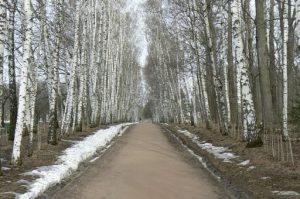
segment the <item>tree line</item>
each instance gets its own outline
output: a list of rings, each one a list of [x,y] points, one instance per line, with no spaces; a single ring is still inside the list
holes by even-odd
[[[262,145],[262,132],[272,132],[280,128],[283,139],[289,139],[289,128],[294,125],[295,118],[299,117],[299,65],[300,17],[300,1],[296,0],[198,0],[189,0],[185,1],[175,0],[148,0],[145,6],[149,11],[147,18],[147,32],[149,39],[149,54],[145,71],[148,84],[150,88],[150,97],[147,106],[154,120],[160,122],[190,123],[197,126],[216,127],[224,136],[233,130],[241,131],[249,147]]]
[[[37,129],[38,122],[42,118],[47,121],[48,129],[47,140],[48,144],[56,145],[61,137],[88,127],[94,127],[104,124],[138,120],[140,103],[139,98],[141,86],[140,67],[138,61],[138,50],[135,44],[134,32],[136,24],[130,13],[123,9],[126,5],[126,1],[118,0],[79,0],[75,1],[65,0],[2,0],[0,4],[0,115],[1,127],[8,126],[9,139],[14,141],[11,162],[14,166],[21,164],[21,148],[23,136],[27,131],[29,135],[29,143],[28,155],[32,155],[33,138]]]

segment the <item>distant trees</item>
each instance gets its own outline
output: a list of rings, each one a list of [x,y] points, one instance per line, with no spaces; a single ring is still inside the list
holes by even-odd
[[[146,70],[147,78],[151,90],[152,114],[156,121],[190,122],[191,124],[198,125],[206,124],[207,129],[215,125],[224,135],[229,131],[243,130],[245,139],[249,146],[261,145],[261,132],[282,128],[282,134],[285,138],[289,137],[288,130],[288,111],[296,101],[299,83],[295,81],[298,77],[297,73],[298,69],[296,56],[298,52],[292,43],[299,39],[299,7],[299,1],[276,1],[272,0],[264,1],[256,0],[250,1],[230,0],[232,1],[190,0],[186,1],[170,0],[161,1],[149,0],[145,6],[150,11],[148,16],[149,54]],[[174,90],[180,91],[184,95],[174,95]],[[179,112],[185,113],[182,120]],[[188,102],[189,106],[183,106],[184,102]],[[255,4],[255,8],[249,7]],[[159,73],[163,73],[162,78]]]

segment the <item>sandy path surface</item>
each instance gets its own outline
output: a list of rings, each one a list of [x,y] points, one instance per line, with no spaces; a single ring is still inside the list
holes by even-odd
[[[168,140],[165,135],[161,132],[159,127],[152,124],[142,123],[134,127],[122,137],[118,140],[116,144],[104,154],[101,158],[96,161],[77,178],[73,180],[55,194],[52,198],[57,199],[148,199],[194,199],[204,198],[202,199],[224,198],[223,192],[218,186],[216,182],[210,178],[206,171],[200,169],[187,161],[182,152],[176,149]]]

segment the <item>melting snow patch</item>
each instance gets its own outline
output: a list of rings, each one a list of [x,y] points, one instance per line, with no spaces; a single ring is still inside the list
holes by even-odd
[[[276,194],[282,196],[299,196],[300,194],[294,191],[272,191],[273,194]]]
[[[261,177],[262,181],[263,180],[271,179],[271,177]]]
[[[11,170],[11,168],[7,167],[2,167],[3,172],[4,171]]]
[[[214,146],[210,143],[201,142],[199,141],[197,136],[191,133],[186,130],[178,130],[178,132],[183,134],[189,138],[196,144],[201,148],[212,154],[216,157],[220,159],[223,159],[224,162],[231,162],[231,158],[232,159],[239,157],[237,156],[232,153],[228,152],[230,150],[226,147],[218,147]]]
[[[61,182],[61,180],[71,175],[71,173],[77,169],[80,163],[89,158],[95,154],[99,148],[104,147],[116,136],[120,133],[122,133],[127,129],[123,127],[131,125],[131,123],[127,123],[113,126],[107,129],[103,129],[98,131],[94,134],[75,144],[69,148],[64,151],[62,155],[58,157],[58,161],[53,165],[49,166],[40,167],[30,172],[25,173],[22,175],[32,175],[41,177],[35,180],[30,184],[27,192],[23,194],[17,195],[17,199],[29,199],[36,198],[50,187],[55,185]]]
[[[96,157],[94,158],[88,162],[92,163],[95,162],[98,158],[99,160],[99,157]]]
[[[177,131],[183,134],[189,138],[194,140],[198,140],[196,135],[193,134],[186,130],[179,130]]]
[[[32,184],[27,180],[22,179],[16,182],[18,184],[23,184],[27,185]]]
[[[252,170],[256,168],[255,166],[251,166],[246,170],[248,171]]]
[[[204,161],[202,157],[196,154],[187,146],[176,136],[172,134],[171,134],[185,149],[200,162],[205,169],[209,171],[212,175],[213,176],[219,181],[220,181],[221,177],[217,176],[207,165],[205,161]]]
[[[249,165],[250,164],[250,160],[245,160],[247,161],[244,161],[238,164],[238,165],[243,166]]]
[[[66,142],[73,143],[77,143],[81,141],[71,140],[61,139],[61,141]]]

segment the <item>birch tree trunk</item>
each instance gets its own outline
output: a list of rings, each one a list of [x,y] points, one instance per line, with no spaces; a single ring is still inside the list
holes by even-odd
[[[230,109],[231,115],[231,123],[237,125],[238,121],[237,122],[238,116],[238,105],[236,102],[238,101],[237,96],[236,81],[236,71],[234,63],[233,54],[233,45],[232,41],[233,39],[232,18],[231,5],[231,1],[229,1],[228,4],[228,20],[227,39],[227,52],[228,72],[228,77],[230,106],[231,110]]]
[[[220,67],[221,67],[220,71],[222,78],[223,86],[223,95],[224,99],[223,110],[223,114],[224,120],[227,126],[227,128],[230,126],[231,122],[231,110],[229,92],[228,73],[228,65],[226,57],[226,45],[227,43],[225,39],[226,37],[226,14],[223,10],[222,12],[222,15],[223,19],[221,19],[221,27],[223,31],[221,31],[222,36],[221,34],[220,55]]]
[[[10,3],[9,15],[8,36],[8,57],[9,77],[9,87],[10,105],[9,109],[10,113],[10,124],[8,129],[9,139],[9,140],[13,140],[15,131],[17,116],[18,103],[17,98],[16,82],[15,61],[15,15],[17,3],[16,0],[12,0],[11,5]]]
[[[296,93],[297,86],[296,88],[297,83],[297,79],[296,74],[298,69],[299,68],[295,66],[295,53],[294,51],[295,47],[295,43],[298,41],[295,41],[295,37],[294,28],[292,25],[294,20],[295,10],[294,4],[294,0],[286,0],[285,3],[285,7],[287,7],[287,12],[288,12],[287,16],[288,30],[287,51],[287,63],[288,69],[287,67],[288,75],[288,109],[290,109],[295,106],[296,102]]]
[[[25,40],[23,46],[23,63],[21,71],[20,87],[18,105],[18,113],[15,134],[15,136],[11,161],[13,165],[18,165],[22,163],[21,158],[21,145],[24,123],[26,108],[25,110],[26,104],[26,96],[28,95],[27,91],[28,73],[28,69],[31,63],[30,63],[32,55],[31,56],[32,30],[32,19],[31,0],[24,0],[24,6],[23,8],[25,20]]]
[[[62,0],[56,0],[55,23],[55,40],[54,59],[54,63],[50,70],[51,71],[51,75],[50,94],[49,115],[48,139],[47,140],[48,144],[56,145],[57,143],[57,131],[58,125],[57,116],[58,84],[58,69],[60,61],[60,43],[61,39],[62,17]]]
[[[3,126],[2,121],[3,110],[2,106],[3,102],[3,73],[4,55],[4,51],[6,39],[6,26],[7,22],[6,17],[6,8],[7,6],[6,1],[2,0],[0,3],[0,127],[2,127]]]
[[[87,66],[86,60],[87,48],[87,25],[87,20],[84,20],[83,31],[83,36],[82,34],[83,39],[83,43],[82,56],[81,55],[82,60],[79,69],[79,91],[77,112],[76,131],[82,132],[82,123],[83,107],[84,89],[85,83],[86,85],[85,78],[85,69]]]
[[[275,44],[274,41],[275,37],[274,30],[275,32],[274,19],[275,19],[274,14],[274,8],[275,4],[274,0],[270,0],[269,20],[269,65],[270,71],[269,69],[270,76],[269,74],[271,84],[271,88],[272,100],[273,110],[274,124],[278,124],[280,123],[279,114],[281,112],[279,107],[277,87],[279,86],[277,77],[278,77],[277,71],[276,60]]]
[[[283,59],[282,71],[283,77],[282,76],[283,85],[283,100],[282,121],[283,135],[285,139],[287,139],[289,135],[288,132],[288,69],[287,71],[288,65],[287,53],[288,49],[287,46],[289,29],[288,26],[289,26],[288,21],[288,5],[286,0],[285,0],[283,4],[283,30],[282,34],[283,42],[282,40],[283,48],[282,53],[284,54],[282,55]]]
[[[71,116],[73,111],[74,99],[75,80],[76,78],[76,69],[78,65],[78,56],[79,48],[80,20],[80,6],[82,5],[82,1],[80,0],[76,5],[76,11],[75,30],[75,34],[74,43],[73,56],[71,65],[71,69],[70,80],[68,88],[68,95],[66,101],[66,106],[62,122],[62,128],[61,126],[62,132],[63,134],[68,133],[70,125],[71,127]]]
[[[295,0],[295,20],[294,24],[296,39],[298,48],[300,48],[300,0]]]
[[[266,33],[265,19],[264,12],[265,4],[264,0],[257,0],[255,1],[256,7],[256,31],[257,45],[258,64],[260,81],[261,99],[262,103],[263,119],[264,127],[268,129],[271,129],[273,125],[273,112],[272,99],[270,82],[268,62],[267,31]]]
[[[30,68],[31,84],[29,90],[29,100],[30,98],[29,107],[30,105],[29,111],[30,112],[26,114],[30,114],[29,129],[28,127],[29,135],[29,145],[28,156],[32,156],[33,150],[33,140],[35,127],[35,123],[36,105],[37,87],[37,71],[35,65],[36,64],[31,63]]]
[[[256,128],[256,122],[255,113],[252,94],[250,88],[249,76],[247,64],[247,59],[244,52],[244,47],[243,43],[241,25],[242,25],[241,10],[242,6],[239,0],[234,0],[232,4],[233,22],[233,28],[234,48],[236,52],[236,62],[238,73],[237,79],[238,85],[238,92],[241,91],[241,95],[237,98],[242,100],[242,104],[241,102],[243,114],[243,124],[244,136],[247,141],[247,145],[250,147],[255,146],[263,144],[262,143]]]
[[[210,22],[209,15],[209,11],[210,5],[208,4],[209,0],[204,0],[204,15],[206,31],[208,38],[208,45],[212,70],[213,76],[213,85],[215,93],[217,97],[216,101],[217,107],[217,119],[220,126],[220,130],[223,135],[227,135],[228,133],[228,121],[226,115],[226,110],[225,106],[226,106],[223,89],[223,87],[221,84],[221,80],[219,76],[217,75],[216,62],[216,52],[214,44],[213,46],[213,41],[211,27],[214,25]]]

